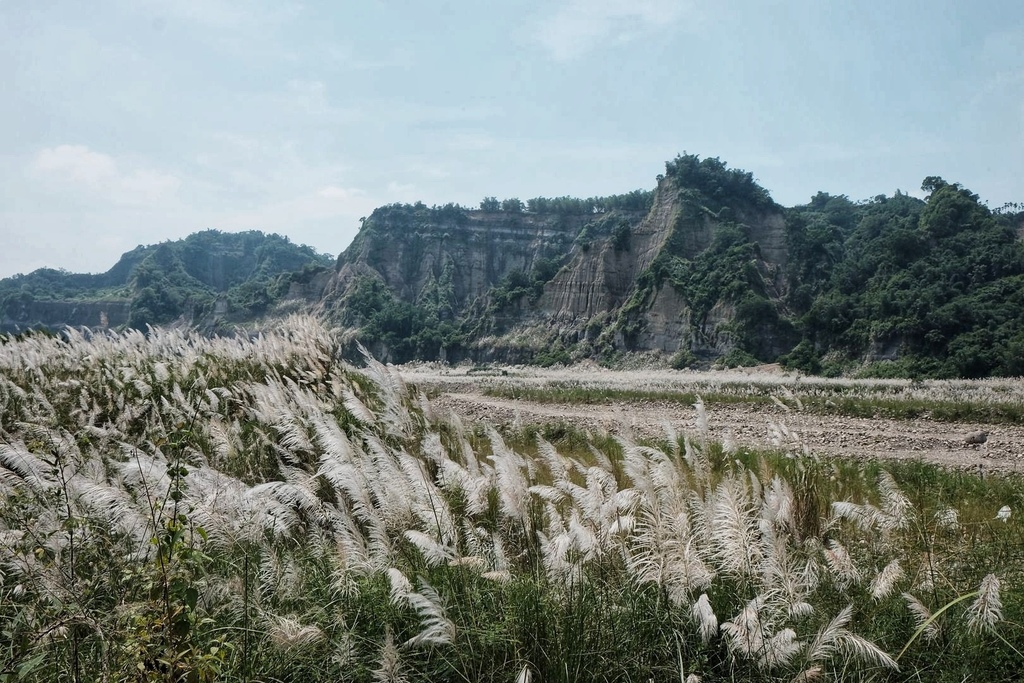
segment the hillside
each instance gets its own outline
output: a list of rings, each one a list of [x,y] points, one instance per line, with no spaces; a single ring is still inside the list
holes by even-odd
[[[124,254],[108,272],[97,274],[77,274],[46,268],[0,280],[0,332],[10,333],[37,328],[56,330],[68,325],[107,328],[132,327],[136,328],[179,321],[213,330],[221,323],[249,321],[259,317],[298,286],[324,272],[331,261],[308,246],[292,244],[286,237],[254,231],[230,234],[209,229],[175,241],[140,247]]]
[[[1024,326],[1018,313],[1024,300],[1024,250],[1020,238],[1024,212],[988,209],[971,191],[934,177],[925,179],[926,201],[899,192],[859,202],[819,192],[807,205],[786,208],[776,204],[750,173],[728,167],[720,159],[683,155],[667,163],[654,191],[594,199],[485,200],[479,209],[394,205],[382,207],[365,220],[356,241],[340,256],[317,309],[335,321],[358,330],[360,339],[380,357],[402,362],[413,358],[548,363],[587,358],[613,361],[622,352],[656,352],[679,367],[703,363],[750,364],[779,361],[811,372],[973,377],[1024,374]]]
[[[1017,204],[992,211],[970,190],[933,176],[924,180],[925,200],[900,192],[863,201],[818,192],[806,205],[784,208],[748,172],[730,168],[720,159],[683,155],[667,163],[653,190],[593,198],[484,199],[479,208],[392,204],[374,210],[332,268],[326,257],[277,235],[208,231],[127,252],[106,274],[76,274],[44,269],[0,281],[0,332],[72,326],[115,328],[186,323],[205,332],[224,331],[288,311],[311,311],[350,331],[350,351],[358,340],[377,357],[397,363],[417,359],[548,365],[592,358],[612,365],[630,353],[650,354],[675,367],[779,363],[815,374],[921,377],[1017,376],[1024,373],[1024,213]]]

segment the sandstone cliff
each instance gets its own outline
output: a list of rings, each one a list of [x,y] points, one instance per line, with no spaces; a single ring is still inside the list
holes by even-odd
[[[472,211],[456,207],[386,206],[370,215],[353,244],[339,257],[335,274],[325,286],[319,310],[345,325],[370,327],[375,352],[394,360],[442,353],[450,360],[460,357],[521,361],[557,349],[567,357],[630,351],[650,351],[713,358],[729,352],[764,321],[743,319],[743,302],[764,302],[771,320],[777,320],[787,254],[783,210],[764,196],[736,193],[723,201],[698,188],[685,186],[679,177],[664,176],[642,210],[614,210],[583,213]],[[387,343],[389,327],[405,306],[419,307],[437,320],[458,322],[460,333],[434,344],[403,344],[420,333],[415,321],[405,320],[402,352]],[[758,350],[765,356],[788,352],[795,340],[768,331]]]

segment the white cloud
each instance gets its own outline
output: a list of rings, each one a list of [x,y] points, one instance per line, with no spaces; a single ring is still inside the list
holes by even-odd
[[[539,31],[538,39],[556,61],[566,61],[576,58],[596,47],[602,41],[611,41],[617,43],[629,42],[655,31],[669,27],[681,19],[689,4],[684,0],[568,0],[551,16],[542,21]]]
[[[181,184],[179,178],[171,174],[119,162],[109,155],[94,151],[83,145],[61,145],[42,149],[36,154],[29,167],[30,174],[36,179],[54,185],[60,192],[87,193],[91,197],[122,205],[137,205],[158,203],[173,198]]]

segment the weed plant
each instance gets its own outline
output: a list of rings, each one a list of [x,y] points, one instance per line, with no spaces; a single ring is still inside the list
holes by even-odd
[[[310,318],[296,318],[255,338],[209,339],[169,329],[106,335],[31,336],[0,345],[0,681],[910,681],[1017,680],[1024,667],[1024,539],[1020,480],[974,478],[929,467],[818,461],[797,451],[755,452],[710,442],[703,428],[690,435],[667,431],[661,443],[638,443],[623,435],[590,439],[566,424],[501,433],[486,425],[465,426],[454,415],[441,415],[394,370],[370,359],[361,371],[339,360],[340,341]]]

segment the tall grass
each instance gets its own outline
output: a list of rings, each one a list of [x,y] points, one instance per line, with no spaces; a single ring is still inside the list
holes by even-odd
[[[440,414],[393,369],[369,359],[363,370],[339,361],[337,339],[309,318],[296,318],[255,338],[207,339],[176,331],[21,339],[0,348],[0,680],[53,681],[328,681],[608,681],[1013,680],[1023,667],[1021,489],[1018,479],[979,480],[918,465],[880,466],[818,461],[791,453],[736,451],[708,440],[706,432],[667,434],[661,443],[637,443],[622,435],[593,441],[565,426],[505,433]],[[1006,521],[995,518],[1004,504],[1014,512]]]
[[[951,398],[939,393],[930,395],[923,391],[893,393],[869,386],[852,389],[849,385],[819,385],[808,391],[789,392],[792,396],[800,398],[803,411],[816,414],[860,418],[884,418],[900,420],[926,418],[941,422],[982,422],[990,424],[1024,424],[1024,402],[1018,397],[977,397]],[[661,402],[690,405],[700,399],[710,406],[738,404],[771,407],[781,387],[775,384],[764,385],[724,383],[707,385],[707,392],[694,387],[644,389],[595,386],[577,383],[554,383],[542,386],[518,386],[508,381],[487,386],[484,390],[485,395],[543,403],[570,404],[603,404],[615,402]]]

